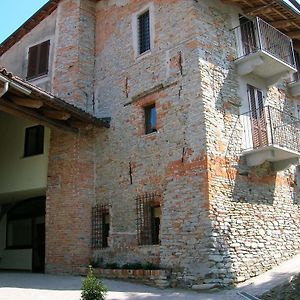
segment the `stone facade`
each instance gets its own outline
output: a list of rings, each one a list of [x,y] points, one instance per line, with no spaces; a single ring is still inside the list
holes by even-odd
[[[107,129],[94,129],[91,133],[69,134],[51,131],[46,228],[46,271],[51,272],[80,272],[91,259],[104,263],[119,263],[151,262],[172,271],[178,285],[191,286],[197,284],[229,285],[257,275],[299,252],[300,242],[299,232],[300,224],[299,209],[300,191],[296,181],[296,165],[281,171],[274,171],[271,163],[267,162],[257,167],[248,167],[241,154],[243,133],[239,119],[241,108],[247,100],[241,96],[248,83],[256,82],[255,78],[239,78],[233,61],[237,56],[236,37],[231,29],[239,14],[238,10],[217,0],[186,1],[178,0],[118,0],[96,1],[62,0],[57,10],[55,55],[53,66],[52,91],[63,99],[100,117],[111,117],[111,127]],[[160,229],[160,245],[141,246],[137,245],[136,198],[145,193],[159,193],[162,210]],[[97,203],[109,205],[110,218],[109,247],[102,250],[91,251],[91,207]],[[137,57],[133,22],[138,14],[149,7],[154,30],[151,52]],[[265,86],[267,102],[293,114],[295,99],[288,94],[286,81],[272,87]],[[144,135],[144,106],[156,103],[157,115],[157,132]]]

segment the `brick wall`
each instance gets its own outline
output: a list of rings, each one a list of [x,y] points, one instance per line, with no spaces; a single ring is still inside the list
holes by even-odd
[[[95,200],[95,179],[94,175],[95,165],[94,137],[93,132],[77,134],[51,130],[51,143],[49,156],[48,177],[48,185],[46,201],[46,271],[52,273],[79,273],[83,272],[89,263],[91,256],[91,208]]]

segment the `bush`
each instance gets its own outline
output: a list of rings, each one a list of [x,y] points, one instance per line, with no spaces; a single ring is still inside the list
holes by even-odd
[[[120,269],[120,266],[116,263],[108,263],[103,267],[106,269]]]
[[[143,265],[140,263],[126,263],[128,264],[124,264],[122,267],[122,269],[129,269],[136,270],[143,269]]]
[[[97,279],[93,273],[93,271],[92,266],[89,266],[89,270],[87,276],[83,282],[81,295],[81,299],[84,300],[104,300],[107,293],[107,289],[104,285],[101,280]]]

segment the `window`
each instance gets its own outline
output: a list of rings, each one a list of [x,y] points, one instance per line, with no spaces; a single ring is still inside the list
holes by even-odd
[[[44,150],[44,127],[40,125],[35,126],[26,128],[25,135],[25,142],[24,157],[33,156],[33,155],[42,154]]]
[[[49,54],[50,42],[49,40],[42,43],[29,48],[28,55],[28,64],[27,75],[27,79],[31,79],[44,75],[46,75],[48,72]]]
[[[257,148],[259,147],[268,145],[268,138],[267,123],[265,117],[265,112],[263,99],[263,95],[262,91],[255,87],[250,85],[247,85],[248,98],[250,111],[252,134],[253,148]]]
[[[148,9],[147,11],[138,16],[138,46],[139,54],[141,54],[149,50],[150,50],[151,46],[150,39],[151,38],[150,33],[150,13]]]
[[[108,247],[108,242],[110,227],[110,217],[108,205],[103,205],[99,204],[92,208],[92,247],[95,249],[102,249]]]
[[[145,112],[145,134],[147,134],[152,133],[157,131],[156,124],[156,109],[155,104],[154,104],[150,106],[147,106],[144,108]]]
[[[9,220],[7,223],[7,248],[31,248],[32,242],[32,219],[30,218],[23,218],[25,219],[21,219]]]
[[[45,197],[35,198],[23,201],[18,203],[10,209],[7,213],[6,236],[6,249],[28,249],[33,247],[34,241],[34,229],[38,219],[45,216]]]
[[[160,196],[154,193],[151,193],[140,196],[136,198],[137,222],[137,239],[139,245],[151,245],[160,244],[160,225],[161,215]]]

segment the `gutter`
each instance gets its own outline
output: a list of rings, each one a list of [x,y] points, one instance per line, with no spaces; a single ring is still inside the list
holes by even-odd
[[[5,81],[7,82],[4,82],[4,87],[3,87],[1,91],[0,89],[0,98],[8,91],[9,87],[9,82]]]
[[[4,76],[0,74],[0,82],[1,80],[4,84],[4,91],[5,89],[7,83],[7,90],[2,94],[1,94],[3,91],[1,92],[0,93],[1,97],[6,93],[8,89],[8,84],[11,87],[28,96],[29,95],[31,94],[31,90],[24,87],[23,86],[16,83],[12,80],[11,80]]]

